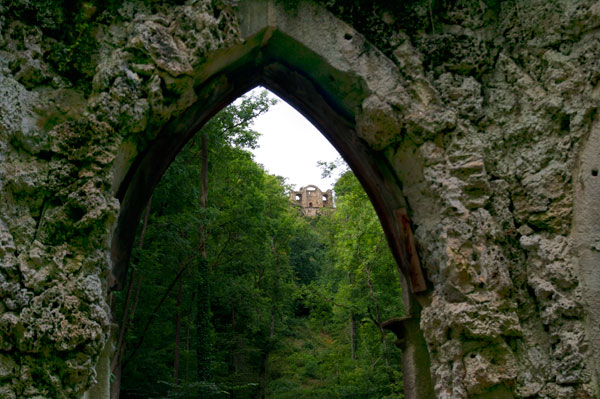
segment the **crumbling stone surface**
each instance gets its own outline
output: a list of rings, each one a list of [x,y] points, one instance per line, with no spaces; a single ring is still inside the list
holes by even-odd
[[[430,305],[423,310],[421,325],[430,349],[436,393],[441,398],[494,397],[580,398],[598,396],[588,364],[590,360],[589,339],[586,335],[585,302],[578,277],[579,267],[572,226],[578,156],[590,131],[598,105],[595,71],[599,39],[596,29],[600,10],[595,2],[528,2],[527,7],[504,3],[495,9],[480,2],[452,4],[434,20],[435,33],[414,32],[394,52],[399,69],[404,72],[409,47],[419,54],[426,80],[431,84],[438,106],[456,117],[456,122],[445,127],[436,124],[433,134],[410,135],[409,130],[389,153],[403,182],[428,276],[434,285]]]
[[[493,2],[489,1],[373,3],[368,4],[337,0],[322,3],[364,34],[396,63],[398,77],[392,85],[375,75],[372,80],[386,87],[372,89],[375,93],[365,100],[357,117],[357,132],[374,148],[384,151],[395,167],[411,210],[424,266],[434,289],[422,314],[421,326],[430,350],[436,393],[440,398],[495,397],[552,398],[598,397],[598,381],[592,378],[590,338],[586,336],[586,299],[583,293],[573,215],[580,154],[595,121],[598,103],[599,6],[594,1],[563,1]]]
[[[16,2],[0,8],[0,200],[0,398],[79,398],[95,380],[95,364],[107,338],[110,322],[107,287],[110,265],[107,251],[119,204],[115,197],[113,162],[123,142],[144,143],[150,140],[164,122],[189,106],[195,99],[193,70],[212,51],[229,46],[237,40],[236,25],[229,11],[216,9],[208,0],[151,10],[142,2],[124,2],[114,14],[106,9],[100,17],[84,19],[86,27],[79,32],[95,45],[81,51],[95,62],[87,85],[80,82],[90,71],[82,67],[79,77],[65,73],[52,57],[66,44],[58,41],[55,29],[62,28],[65,14],[71,12],[56,2]],[[33,22],[18,13],[19,6],[33,14]],[[70,43],[74,52],[80,43]]]
[[[579,157],[597,116],[600,74],[600,7],[594,0],[460,1],[361,2],[334,0],[321,3],[368,38],[336,31],[348,43],[329,50],[355,70],[360,101],[354,112],[357,134],[395,167],[411,215],[422,263],[433,291],[423,296],[422,328],[429,350],[435,391],[438,398],[529,398],[558,399],[599,397],[586,321],[590,312],[582,285],[573,222]],[[196,101],[196,88],[203,83],[202,66],[212,55],[241,41],[235,14],[227,2],[203,0],[174,4],[170,2],[124,1],[111,10],[93,2],[72,10],[53,0],[38,2],[22,0],[0,5],[0,398],[79,398],[94,380],[94,366],[111,326],[107,288],[110,265],[107,251],[119,206],[114,194],[134,157],[156,138],[164,124],[180,115]],[[67,20],[75,21],[72,32],[62,32]]]

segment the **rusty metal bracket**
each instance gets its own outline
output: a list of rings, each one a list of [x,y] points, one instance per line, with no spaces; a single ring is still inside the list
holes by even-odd
[[[418,293],[426,291],[427,287],[417,251],[414,237],[407,212],[405,208],[400,208],[395,210],[395,216],[398,222],[398,225],[401,230],[401,235],[404,239],[404,244],[408,257],[408,269],[410,281],[410,286],[413,293]]]

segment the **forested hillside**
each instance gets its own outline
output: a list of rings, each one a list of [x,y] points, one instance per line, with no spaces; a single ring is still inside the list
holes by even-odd
[[[289,204],[286,185],[281,178],[267,174],[253,159],[249,149],[256,145],[257,133],[250,128],[253,118],[269,109],[271,103],[265,95],[247,97],[223,110],[183,149],[158,186],[139,228],[137,245],[131,260],[128,287],[115,298],[115,314],[121,328],[117,344],[119,348],[113,362],[113,398],[267,398],[271,399],[332,398],[402,398],[401,353],[394,345],[395,337],[381,328],[384,320],[403,315],[400,285],[393,260],[373,208],[353,173],[343,170],[335,186],[337,211],[314,218],[305,218]]]

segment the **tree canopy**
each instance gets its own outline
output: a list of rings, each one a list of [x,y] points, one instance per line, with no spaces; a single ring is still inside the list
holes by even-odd
[[[401,354],[381,326],[385,319],[402,315],[400,283],[378,219],[364,191],[351,171],[345,170],[335,185],[337,209],[332,213],[308,219],[290,205],[283,178],[267,174],[247,150],[256,146],[258,133],[251,129],[252,119],[267,111],[272,102],[263,94],[243,98],[217,114],[180,153],[156,188],[146,215],[139,228],[138,245],[132,257],[129,289],[117,295],[116,308],[121,330],[117,354],[113,362],[113,398],[131,399],[136,398],[402,398]]]

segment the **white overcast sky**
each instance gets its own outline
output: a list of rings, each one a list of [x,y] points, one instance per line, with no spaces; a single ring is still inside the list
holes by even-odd
[[[325,161],[330,162],[339,157],[338,153],[318,130],[296,110],[274,94],[269,91],[270,95],[278,99],[278,103],[267,112],[257,118],[252,128],[262,134],[258,141],[259,147],[253,151],[256,162],[262,164],[269,173],[287,178],[286,182],[298,188],[313,184],[324,190],[331,188],[335,182],[334,179],[321,179],[321,170],[317,165],[317,161]],[[260,87],[253,90],[265,90]]]

